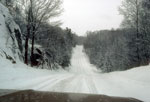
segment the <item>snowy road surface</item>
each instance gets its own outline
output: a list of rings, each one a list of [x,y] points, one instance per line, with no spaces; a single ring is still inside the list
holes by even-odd
[[[10,68],[12,65],[11,63],[4,61],[2,64],[2,59],[0,59],[1,63],[0,80],[0,89],[33,89],[43,91],[67,92],[84,93],[99,94],[103,94],[113,96],[131,97],[136,98],[142,100],[146,102],[150,102],[150,66],[136,68],[128,71],[120,72],[107,73],[107,74],[98,73],[95,66],[90,64],[88,59],[84,52],[83,51],[83,47],[81,46],[77,46],[74,50],[71,62],[72,66],[71,66],[69,71],[68,72],[63,70],[55,71],[50,71],[38,69],[26,68],[20,68],[25,66],[23,65],[14,65],[13,64],[13,68]]]

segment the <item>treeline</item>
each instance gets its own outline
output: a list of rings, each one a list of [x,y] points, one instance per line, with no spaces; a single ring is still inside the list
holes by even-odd
[[[77,45],[83,45],[84,42],[86,38],[87,37],[83,36],[74,35],[75,41]]]
[[[70,65],[70,61],[72,54],[72,48],[76,46],[76,41],[75,43],[74,34],[70,31],[72,30],[67,28],[64,30],[59,27],[55,27],[48,24],[43,24],[45,25],[42,25],[38,32],[36,37],[35,39],[37,44],[41,45],[42,47],[43,50],[44,48],[46,63],[48,67],[49,65],[49,68],[55,68],[53,69],[60,68],[57,66],[62,66],[62,68],[68,67]]]
[[[134,52],[130,51],[132,50],[130,48],[129,50],[130,42],[132,38],[130,35],[132,32],[128,30],[101,30],[103,31],[88,32],[87,37],[84,44],[85,51],[88,56],[89,56],[90,60],[91,63],[97,66],[97,68],[99,68],[104,72],[109,72],[119,70],[125,70],[130,68],[134,66],[133,63],[135,61],[131,61],[129,54],[133,55],[134,54],[136,56]]]
[[[72,52],[72,48],[74,47],[76,43],[75,42],[74,35],[71,30],[71,29],[67,28],[64,30],[59,27],[61,23],[61,21],[52,21],[53,19],[61,14],[63,10],[62,5],[62,0],[11,0],[0,0],[0,2],[4,4],[9,10],[14,19],[14,20],[19,26],[21,31],[21,35],[19,35],[21,39],[19,39],[21,43],[17,44],[20,46],[20,51],[22,52],[23,60],[24,58],[24,63],[28,65],[41,67],[44,68],[60,68],[60,66],[62,66],[61,68],[64,68],[70,65],[70,60]]]
[[[150,1],[148,0],[123,0],[121,5],[119,9],[120,13],[124,16],[124,19],[121,25],[121,28],[117,30],[107,30],[91,32],[88,32],[86,41],[85,41],[84,45],[85,51],[89,57],[92,64],[94,64],[104,72],[109,72],[119,70],[124,70],[144,65],[148,65],[150,61],[150,19],[149,21],[150,13]]]

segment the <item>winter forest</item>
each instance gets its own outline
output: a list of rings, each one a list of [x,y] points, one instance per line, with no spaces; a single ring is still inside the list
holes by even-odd
[[[61,92],[80,93],[89,94],[108,95],[118,97],[130,97],[135,98],[135,100],[126,102],[149,102],[150,100],[149,96],[150,92],[150,41],[150,0],[112,0],[109,4],[109,0],[100,0],[102,1],[90,0],[84,1],[77,0],[73,2],[73,0],[67,1],[69,0],[0,0],[0,78],[0,102],[1,102],[1,89],[5,90],[8,89],[22,90],[31,89],[40,91]],[[107,12],[108,8],[112,8],[112,12]],[[124,98],[120,98],[123,100],[115,102],[123,102]],[[98,19],[94,18],[97,14]],[[101,12],[103,16],[99,16]],[[116,11],[113,11],[114,6]],[[83,31],[87,33],[83,34],[82,35]],[[119,16],[121,18],[119,23]],[[111,100],[106,102],[112,102]]]
[[[61,14],[63,9],[61,7],[62,1],[60,0],[49,0],[45,1],[41,0],[1,0],[2,3],[7,6],[15,22],[19,25],[20,29],[16,29],[16,32],[15,32],[20,52],[21,52],[19,56],[20,58],[25,64],[30,65],[33,67],[36,66],[36,67],[47,68],[51,69],[54,68],[58,69],[58,66],[62,66],[62,68],[69,66],[71,57],[72,49],[75,45],[75,41],[74,37],[75,35],[69,28],[63,29],[62,29],[58,26],[62,23],[59,21],[57,21],[49,23],[48,22],[50,18],[54,18],[60,15]]]
[[[140,66],[147,65],[149,64],[150,54],[150,44],[149,40],[150,40],[149,35],[150,31],[149,30],[150,24],[149,20],[150,14],[149,10],[150,8],[150,2],[147,0],[124,0],[119,8],[119,10],[120,14],[124,16],[124,19],[119,29],[113,30],[115,29],[109,30],[104,30],[91,32],[87,32],[87,38],[84,44],[85,51],[89,57],[92,64],[94,64],[105,72],[110,72],[118,70],[125,70]]]

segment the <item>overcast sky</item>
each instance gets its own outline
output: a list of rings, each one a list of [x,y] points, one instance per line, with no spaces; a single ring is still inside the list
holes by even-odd
[[[105,29],[118,28],[121,22],[123,17],[120,14],[119,16],[118,7],[121,3],[121,0],[64,0],[63,7],[64,7],[64,11],[61,17],[61,19],[63,23],[62,27],[64,28],[68,27],[72,29],[72,31],[77,33],[79,35],[85,35],[86,31],[90,31],[99,30]]]

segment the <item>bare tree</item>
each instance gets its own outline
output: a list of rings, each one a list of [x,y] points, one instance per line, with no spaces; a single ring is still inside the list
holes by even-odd
[[[150,55],[149,51],[150,45],[150,27],[150,19],[149,21],[150,13],[149,9],[150,7],[150,1],[148,0],[123,0],[122,5],[119,9],[121,14],[124,16],[124,21],[122,23],[123,28],[130,28],[134,30],[134,33],[131,34],[134,35],[133,41],[130,42],[134,43],[132,50],[133,49],[137,49],[135,50],[137,54],[136,57],[138,61],[136,62],[139,62],[138,65],[144,65],[142,64],[146,62],[146,64],[149,63]]]
[[[30,35],[32,38],[31,57],[31,66],[33,65],[34,55],[34,42],[36,41],[34,41],[36,34],[37,31],[42,23],[45,22],[49,21],[49,19],[59,16],[62,13],[63,9],[61,8],[62,0],[18,0],[18,4],[19,4],[23,12],[22,12],[24,16],[26,21],[26,25],[27,31],[25,43],[25,63],[28,64],[28,43]]]
[[[139,29],[140,29],[139,21],[141,19],[139,18],[141,9],[140,8],[140,0],[125,0],[121,2],[123,3],[122,4],[120,8],[119,7],[120,15],[121,13],[124,17],[124,21],[122,22],[122,26],[125,28],[133,28],[135,30],[136,34],[135,43],[137,44],[135,45],[137,50],[136,49],[137,57],[139,64],[140,66],[140,59],[141,61],[139,51],[140,35],[141,36]]]

